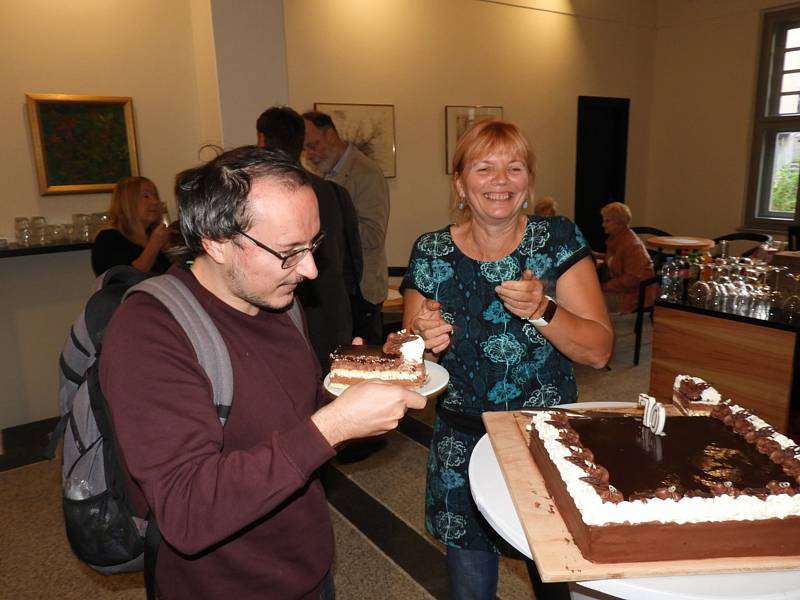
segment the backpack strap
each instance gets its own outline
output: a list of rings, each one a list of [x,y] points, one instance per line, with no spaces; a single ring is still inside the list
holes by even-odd
[[[295,326],[301,334],[307,346],[311,349],[310,343],[304,329],[301,312],[299,301],[295,300],[292,305],[288,310],[287,313]]]
[[[170,312],[186,333],[195,351],[198,360],[212,384],[214,401],[220,423],[224,426],[230,411],[233,397],[233,373],[229,353],[220,333],[208,314],[191,291],[177,277],[168,274],[147,279],[129,289],[125,295],[126,299],[131,293],[142,292],[147,293],[159,300]]]

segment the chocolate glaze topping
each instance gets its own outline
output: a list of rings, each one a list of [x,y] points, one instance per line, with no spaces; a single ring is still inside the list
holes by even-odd
[[[716,417],[669,417],[665,435],[655,440],[645,440],[640,420],[622,417],[585,419],[569,419],[569,427],[559,436],[571,446],[577,445],[570,433],[575,432],[579,438],[578,445],[591,449],[594,455],[594,464],[585,464],[587,475],[600,487],[609,482],[627,499],[669,498],[678,499],[684,496],[738,495],[744,490],[758,490],[757,495],[795,492],[796,481],[789,471],[800,470],[800,464],[791,451],[782,451],[776,442],[759,436],[756,441],[761,447],[747,442],[742,436],[753,423],[740,418],[736,434]],[[597,477],[596,466],[603,466],[610,475],[605,478]]]
[[[374,345],[340,345],[331,353],[330,357],[332,362],[338,360],[354,363],[361,365],[378,364],[394,364],[398,362],[398,355],[390,355],[385,353],[380,346]]]
[[[382,348],[383,352],[388,355],[397,356],[401,356],[401,351],[400,349],[403,344],[418,337],[417,335],[407,333],[404,329],[399,332],[393,332],[389,334]]]
[[[689,379],[682,379],[679,385],[679,392],[684,396],[691,401],[699,401],[703,391],[711,387],[708,383],[705,382],[699,383]]]

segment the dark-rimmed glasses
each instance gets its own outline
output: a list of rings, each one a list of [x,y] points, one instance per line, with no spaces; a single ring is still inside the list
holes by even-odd
[[[271,254],[282,261],[281,265],[282,269],[289,269],[297,265],[309,252],[313,254],[319,247],[325,236],[325,232],[321,231],[315,236],[309,246],[297,249],[285,254],[280,253],[276,251],[239,229],[238,233],[248,239],[260,248]]]

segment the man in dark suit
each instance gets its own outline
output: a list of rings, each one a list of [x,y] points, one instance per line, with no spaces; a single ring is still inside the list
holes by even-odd
[[[359,297],[358,287],[363,267],[361,246],[356,212],[347,190],[335,183],[311,174],[313,189],[318,199],[321,229],[325,232],[325,239],[315,255],[319,275],[316,279],[303,281],[296,292],[305,311],[311,341],[324,373],[329,371],[330,363],[329,354],[338,344],[349,344],[353,337],[352,303]],[[258,145],[270,149],[283,151],[293,159],[299,161],[304,141],[304,120],[297,112],[288,107],[271,107],[262,113],[257,121]]]
[[[380,165],[360,151],[353,143],[341,139],[330,116],[324,113],[312,111],[303,114],[305,121],[305,156],[315,170],[327,180],[340,184],[349,192],[358,215],[364,263],[364,269],[361,281],[361,296],[356,312],[355,333],[363,337],[371,344],[383,344],[382,305],[388,295],[388,276],[387,257],[385,244],[390,210],[390,199],[388,187]]]

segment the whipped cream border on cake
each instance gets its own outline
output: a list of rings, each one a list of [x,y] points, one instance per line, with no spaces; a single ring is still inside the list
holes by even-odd
[[[692,402],[703,404],[709,404],[711,405],[720,403],[723,400],[721,394],[712,386],[706,381],[700,378],[688,375],[680,374],[675,377],[673,387],[673,391],[678,393],[680,384],[684,380],[692,381],[697,384],[704,384],[710,386],[703,390],[699,400],[695,400]]]
[[[595,488],[582,479],[588,475],[586,471],[567,459],[573,453],[559,438],[560,430],[547,422],[557,411],[543,411],[533,414],[528,430],[533,429],[541,440],[551,460],[558,470],[585,524],[599,526],[610,524],[636,524],[656,522],[681,524],[690,523],[778,519],[790,516],[800,516],[800,495],[777,494],[761,499],[755,496],[743,495],[735,497],[724,495],[711,498],[693,497],[684,497],[679,500],[654,498],[643,500],[624,500],[618,503],[603,500]],[[769,427],[767,423],[739,406],[731,404],[730,408],[733,413],[746,413],[748,419],[757,429]],[[791,439],[774,431],[769,437],[785,449],[795,445]]]

